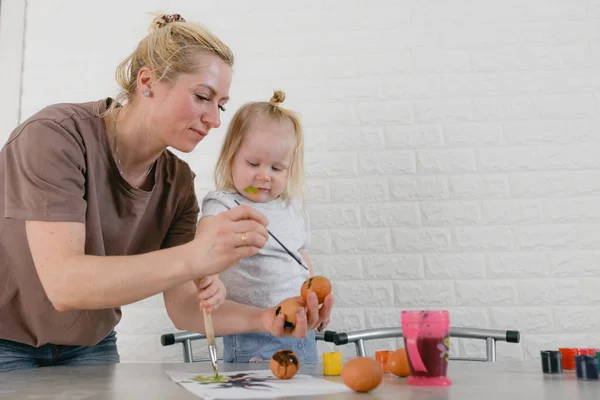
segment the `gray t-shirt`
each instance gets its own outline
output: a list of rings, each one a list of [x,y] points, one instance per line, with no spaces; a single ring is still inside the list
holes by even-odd
[[[266,244],[256,255],[242,259],[235,265],[221,273],[220,277],[227,289],[227,298],[236,302],[259,307],[273,307],[286,298],[300,295],[300,290],[303,283],[310,276],[299,250],[306,249],[310,246],[310,230],[308,216],[297,200],[286,201],[279,199],[266,203],[255,203],[235,192],[214,191],[207,194],[203,200],[201,210],[202,216],[215,216],[222,212],[237,206],[234,199],[241,204],[250,204],[266,216],[269,222],[268,229],[291,252],[304,263],[303,267],[293,258],[270,236]]]

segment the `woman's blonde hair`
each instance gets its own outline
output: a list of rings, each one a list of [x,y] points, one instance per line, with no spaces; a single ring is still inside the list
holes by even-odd
[[[215,169],[215,183],[217,190],[234,190],[232,167],[234,157],[240,147],[247,132],[258,117],[263,117],[280,124],[290,120],[294,126],[296,142],[294,148],[287,184],[281,196],[286,200],[295,198],[304,203],[304,142],[301,124],[297,114],[279,106],[285,99],[285,93],[281,91],[275,91],[269,102],[252,102],[244,104],[234,115],[229,125]]]
[[[188,22],[178,14],[156,14],[149,28],[150,33],[140,41],[137,47],[117,68],[115,75],[120,88],[119,92],[110,108],[114,108],[119,103],[131,103],[135,101],[137,90],[137,76],[141,67],[148,67],[159,81],[172,82],[179,74],[192,73],[197,70],[201,54],[211,54],[218,57],[230,66],[234,64],[234,56],[230,48],[226,45],[215,35],[199,24]]]

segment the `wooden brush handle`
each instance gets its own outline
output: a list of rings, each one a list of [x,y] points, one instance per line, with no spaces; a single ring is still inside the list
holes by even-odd
[[[203,317],[205,329],[207,340],[209,345],[214,345],[216,344],[214,330],[212,322],[212,316],[207,312],[206,308],[202,308],[203,313]],[[194,282],[197,286],[202,279],[203,278],[199,278],[194,280]]]
[[[216,344],[214,330],[212,322],[212,318],[205,308],[203,308],[203,314],[205,329],[207,340],[209,345],[214,345]]]

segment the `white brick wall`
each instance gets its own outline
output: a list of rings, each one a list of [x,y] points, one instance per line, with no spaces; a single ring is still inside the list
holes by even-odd
[[[288,94],[288,106],[302,113],[307,137],[306,163],[309,206],[313,229],[313,257],[316,271],[332,278],[337,301],[331,329],[348,330],[398,325],[401,308],[449,308],[454,326],[522,330],[521,345],[499,345],[499,358],[535,358],[540,348],[564,346],[600,346],[600,205],[600,23],[600,2],[593,0],[480,0],[414,0],[369,2],[330,0],[308,2],[244,1],[107,1],[86,10],[85,2],[28,0],[21,115],[23,119],[50,102],[90,100],[114,94],[113,69],[146,31],[149,20],[144,11],[165,10],[205,23],[234,48],[237,58],[230,110],[249,100],[268,99],[272,88],[283,88]],[[181,359],[179,348],[161,348],[157,336],[172,329],[159,296],[125,308],[123,322],[117,327],[123,361],[151,361]],[[198,196],[210,191],[212,167],[224,129],[213,133],[188,159],[198,175]],[[482,355],[481,342],[453,341],[453,354]],[[368,343],[368,350],[397,346],[396,340]],[[354,348],[347,345],[343,350],[352,355]]]

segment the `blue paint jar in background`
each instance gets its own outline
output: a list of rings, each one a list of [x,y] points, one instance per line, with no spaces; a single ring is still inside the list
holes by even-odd
[[[598,380],[599,378],[598,360],[595,356],[583,355],[575,355],[576,374],[578,379],[587,380]]]

